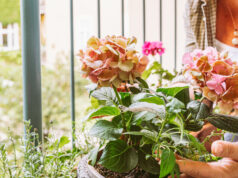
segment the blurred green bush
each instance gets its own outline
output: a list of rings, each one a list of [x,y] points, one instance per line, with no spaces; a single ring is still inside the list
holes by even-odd
[[[52,69],[42,64],[42,101],[43,127],[45,136],[49,134],[50,128],[62,135],[70,135],[71,131],[70,106],[70,72],[69,63],[58,64]],[[0,55],[0,132],[1,140],[8,137],[7,136],[9,132],[15,139],[21,136],[23,132],[23,121],[22,112],[23,102],[22,93],[23,95],[22,86],[22,72],[21,55],[19,51],[12,52],[1,52]],[[79,71],[75,70],[75,74],[76,112],[76,123],[84,116],[86,109],[89,105],[88,95],[85,89],[85,86],[88,82],[80,77]]]

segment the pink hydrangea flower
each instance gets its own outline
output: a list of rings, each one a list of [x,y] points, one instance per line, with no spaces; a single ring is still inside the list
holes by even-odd
[[[215,94],[221,95],[226,89],[226,83],[224,81],[226,80],[226,76],[219,75],[217,74],[213,74],[212,77],[212,79],[206,82],[207,85],[210,90],[213,90],[217,93]]]
[[[203,55],[208,57],[208,60],[210,64],[212,64],[216,61],[218,60],[218,50],[217,52],[216,48],[211,47],[207,47],[203,52]]]
[[[85,51],[81,50],[79,54],[82,65],[81,72],[83,73],[83,77],[87,77],[93,82],[98,84],[98,86],[109,86],[114,85],[112,86],[119,87],[123,83],[129,83],[133,84],[136,78],[141,76],[142,72],[146,69],[146,67],[149,62],[148,56],[143,56],[135,49],[135,45],[137,41],[135,37],[130,38],[126,38],[121,36],[106,36],[105,38],[101,39],[95,37],[91,37],[87,43],[87,47]]]
[[[150,55],[155,56],[157,54],[161,55],[160,56],[164,54],[165,50],[165,48],[163,48],[163,43],[159,41],[155,41],[153,42],[145,42],[142,48],[142,50],[143,54],[147,56]]]
[[[186,67],[186,68],[190,68],[191,69],[195,68],[195,63],[194,63],[192,55],[189,53],[185,53],[183,57],[182,62]]]

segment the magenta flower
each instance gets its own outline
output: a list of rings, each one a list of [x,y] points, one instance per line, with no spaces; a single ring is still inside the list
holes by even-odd
[[[213,74],[212,77],[212,79],[206,82],[207,85],[209,89],[214,90],[216,93],[217,94],[219,95],[223,93],[226,89],[226,83],[224,81],[226,80],[226,76],[224,76],[217,74]]]
[[[161,57],[162,53],[163,55],[165,51],[165,48],[163,48],[163,43],[158,41],[154,41],[156,42],[145,42],[142,48],[142,50],[143,54],[147,56],[149,55],[156,56],[154,55],[159,54]]]

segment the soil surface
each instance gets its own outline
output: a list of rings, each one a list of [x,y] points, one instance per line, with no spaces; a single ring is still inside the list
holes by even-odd
[[[138,167],[134,168],[134,169],[127,173],[117,173],[109,170],[98,164],[96,164],[95,167],[96,170],[102,175],[107,178],[158,178],[158,175],[154,175],[149,173],[147,173],[140,168]]]

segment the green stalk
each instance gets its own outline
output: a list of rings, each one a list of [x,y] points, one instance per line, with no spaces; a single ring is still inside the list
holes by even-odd
[[[113,89],[115,93],[117,99],[119,103],[119,105],[123,105],[122,101],[119,95],[115,86],[113,85],[112,84],[113,88]],[[123,127],[125,132],[127,131],[126,126],[126,124],[125,119],[123,115],[123,111],[121,109],[121,115]]]
[[[166,119],[165,119],[162,124],[160,131],[157,138],[156,142],[158,142],[161,136],[163,130],[166,123]]]

